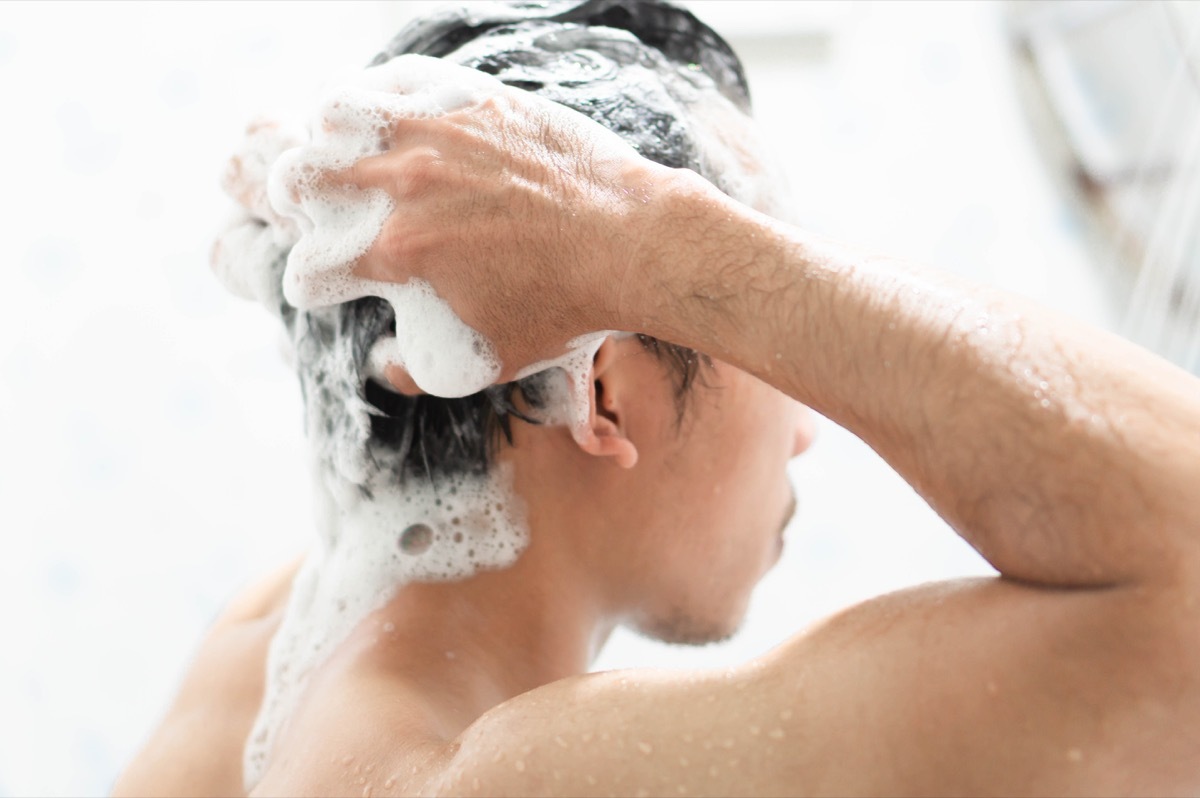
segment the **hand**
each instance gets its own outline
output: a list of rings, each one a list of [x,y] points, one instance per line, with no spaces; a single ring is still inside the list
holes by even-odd
[[[310,184],[326,190],[383,190],[395,205],[374,243],[352,266],[356,276],[400,284],[414,277],[427,281],[466,323],[488,339],[502,363],[500,381],[507,381],[530,364],[562,354],[568,341],[587,332],[621,328],[621,293],[635,272],[648,233],[654,229],[650,200],[672,171],[644,159],[616,135],[575,112],[472,71],[446,64],[442,68],[473,73],[472,90],[489,81],[464,107],[419,119],[391,113],[382,153],[362,159],[349,168],[328,171]],[[319,122],[325,136],[336,137],[345,107],[335,103]],[[402,389],[415,387],[394,367],[388,375]]]

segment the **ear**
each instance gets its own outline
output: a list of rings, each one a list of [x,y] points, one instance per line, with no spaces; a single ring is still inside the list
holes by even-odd
[[[626,407],[630,385],[623,370],[619,368],[618,343],[610,336],[600,347],[595,356],[589,383],[589,416],[586,428],[575,432],[575,440],[582,450],[594,456],[614,458],[615,463],[623,468],[632,468],[638,460],[638,451],[635,445],[626,435],[625,420],[630,407]]]

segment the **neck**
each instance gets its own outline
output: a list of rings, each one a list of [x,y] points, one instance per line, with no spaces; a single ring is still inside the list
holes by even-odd
[[[593,596],[576,563],[566,562],[553,545],[553,531],[533,528],[529,547],[512,567],[498,571],[486,571],[458,582],[409,584],[378,616],[379,642],[387,670],[412,690],[436,728],[429,729],[434,736],[451,738],[492,707],[512,697],[557,680],[585,672],[614,624]]]

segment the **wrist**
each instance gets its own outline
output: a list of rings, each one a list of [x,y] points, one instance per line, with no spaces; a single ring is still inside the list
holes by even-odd
[[[638,198],[639,204],[630,221],[634,246],[617,287],[615,305],[618,329],[645,333],[665,340],[688,345],[682,306],[695,293],[694,282],[701,276],[697,273],[711,261],[702,254],[713,229],[728,214],[721,211],[721,200],[728,199],[707,181],[691,170],[670,168],[655,164],[642,182]]]

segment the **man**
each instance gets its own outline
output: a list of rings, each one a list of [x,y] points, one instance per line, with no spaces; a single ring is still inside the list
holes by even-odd
[[[319,760],[350,758],[346,784],[320,776],[302,786],[278,786],[280,774],[307,779],[292,743],[297,729],[353,698],[337,689],[328,707],[310,687],[277,739],[267,740],[261,789],[331,794],[422,790],[427,774],[393,763],[363,761],[378,721],[424,733],[414,722],[460,731],[502,701],[559,679],[584,673],[615,625],[622,623],[662,640],[696,645],[726,638],[738,627],[754,585],[779,557],[784,527],[795,507],[784,464],[809,446],[814,428],[809,410],[739,369],[649,336],[613,335],[600,346],[591,368],[588,424],[582,432],[539,422],[551,410],[554,381],[541,374],[461,399],[407,396],[387,390],[368,352],[395,324],[390,307],[374,298],[303,312],[282,298],[284,251],[271,238],[285,223],[266,202],[262,167],[288,144],[280,128],[259,124],[227,177],[227,187],[248,212],[219,245],[216,266],[227,283],[280,315],[292,339],[319,476],[316,488],[339,511],[322,513],[322,548],[347,534],[345,514],[396,506],[428,484],[449,484],[481,473],[510,472],[529,525],[529,545],[513,566],[446,583],[414,582],[405,586],[313,672],[313,683],[323,683],[348,665],[353,691],[383,689],[367,702],[388,710],[371,723],[346,726],[348,736]],[[740,64],[724,42],[689,13],[670,6],[587,2],[563,6],[554,13],[495,8],[492,20],[458,11],[416,22],[392,42],[385,57],[419,50],[496,74],[500,79],[591,114],[662,165],[694,168],[765,210],[783,206],[784,198],[759,171],[762,154],[745,135],[737,142],[744,164],[727,153],[729,135],[754,132],[733,104],[749,108]],[[117,793],[241,794],[244,774],[254,786],[260,762],[251,752],[243,774],[243,745],[268,725],[252,725],[261,705],[280,692],[264,675],[267,640],[278,631],[295,565],[234,603],[215,626],[164,724],[117,785]],[[702,115],[724,112],[726,129]],[[581,80],[580,62],[594,73]]]
[[[480,716],[469,684],[454,692],[464,709],[452,719],[438,708],[435,686],[395,675],[377,618],[357,631],[313,690],[259,790],[264,794],[408,790],[442,794],[1192,794],[1200,789],[1200,514],[1193,495],[1200,480],[1200,382],[1145,352],[1012,297],[814,237],[732,201],[693,174],[644,161],[601,127],[529,94],[509,90],[470,108],[399,125],[388,151],[339,179],[391,192],[398,208],[356,271],[379,280],[425,279],[498,350],[506,378],[592,329],[631,329],[701,351],[763,380],[856,433],[876,449],[1000,572],[1000,577],[924,586],[849,609],[741,669],[715,674],[612,673],[570,677],[524,692],[521,684],[489,696],[498,706]],[[521,298],[536,290],[545,303],[533,318]],[[489,259],[472,257],[486,241]]]

